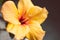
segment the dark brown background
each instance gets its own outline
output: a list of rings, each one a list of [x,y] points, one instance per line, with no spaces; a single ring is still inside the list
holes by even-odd
[[[49,12],[49,14],[47,20],[42,24],[43,28],[46,32],[46,34],[44,38],[44,40],[60,40],[60,0],[32,0],[32,2],[36,5],[43,7],[46,7]],[[1,14],[0,16],[0,26],[2,29],[4,28],[5,24],[5,23],[1,17]],[[0,30],[1,35],[0,33],[0,35],[6,36],[7,34],[7,32],[3,31],[2,33]],[[2,37],[3,36],[0,36],[0,40],[4,40]],[[6,33],[6,35],[1,34],[3,33],[5,34]],[[9,38],[5,39],[6,40],[9,40],[7,39]],[[15,1],[16,3],[18,2],[16,1]],[[8,37],[8,36],[7,35],[7,37]],[[11,40],[11,39],[10,38],[10,40]],[[3,27],[3,28],[2,28],[2,27]]]

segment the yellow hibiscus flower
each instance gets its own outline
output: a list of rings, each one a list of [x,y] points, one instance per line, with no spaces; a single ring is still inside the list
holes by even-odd
[[[23,39],[25,37],[29,39],[27,40],[43,40],[44,34],[45,36],[45,32],[42,28],[41,25],[45,20],[47,18],[48,12],[44,6],[44,8],[38,7],[40,6],[36,6],[30,1],[32,0],[19,0],[18,5],[17,6],[19,7],[16,7],[13,1],[6,1],[3,5],[1,11],[3,15],[4,20],[8,22],[8,24],[6,30],[11,33],[14,34],[16,39],[19,40]]]

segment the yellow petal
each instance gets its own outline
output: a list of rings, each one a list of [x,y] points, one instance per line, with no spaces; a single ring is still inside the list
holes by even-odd
[[[1,11],[3,15],[4,20],[5,20],[11,23],[16,24],[20,24],[18,18],[18,11],[13,1],[6,1],[3,5]]]
[[[31,0],[21,0],[23,3],[26,11],[33,6],[34,6]]]
[[[37,21],[31,21],[29,25],[30,27],[30,32],[25,36],[30,40],[42,40],[45,34],[45,30],[44,32],[42,28],[40,25]]]
[[[42,8],[37,6],[34,6],[30,8],[26,14],[27,17],[31,18],[36,15],[39,14],[41,14]]]
[[[37,6],[35,6],[31,8],[28,12],[27,16],[32,20],[38,21],[40,24],[44,22],[47,17],[48,13],[47,9],[46,8],[42,8]]]
[[[26,25],[16,25],[9,23],[7,27],[7,31],[13,34],[14,34],[16,39],[23,39],[25,36],[29,31],[29,27]]]
[[[19,1],[18,3],[18,7],[19,17],[20,19],[21,17],[25,12],[25,11],[22,1]]]

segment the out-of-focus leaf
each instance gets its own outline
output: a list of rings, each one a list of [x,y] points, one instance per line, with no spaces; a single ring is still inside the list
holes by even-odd
[[[2,4],[3,0],[0,0],[0,6]]]

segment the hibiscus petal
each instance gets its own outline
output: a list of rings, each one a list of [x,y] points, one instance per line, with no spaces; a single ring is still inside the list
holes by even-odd
[[[30,8],[26,14],[26,16],[30,18],[38,14],[41,14],[42,8],[37,6],[34,6]]]
[[[18,11],[13,1],[7,1],[3,4],[2,8],[1,12],[2,12],[4,20],[5,20],[11,23],[16,24],[20,24],[19,20],[18,19]]]
[[[48,12],[46,8],[43,8],[36,6],[32,7],[28,12],[29,14],[26,15],[32,20],[38,21],[41,25],[45,20],[47,18]]]
[[[44,32],[42,28],[40,25],[37,21],[30,21],[29,27],[30,25],[30,32],[25,36],[30,40],[42,40],[45,34],[45,30]]]
[[[29,31],[29,27],[26,25],[16,25],[9,23],[7,27],[7,31],[14,34],[16,39],[23,39],[25,36]]]
[[[31,0],[21,0],[23,3],[26,11],[27,10],[28,12],[28,8],[29,9],[33,6],[34,6]]]
[[[23,3],[24,2],[20,1],[18,2],[18,6],[19,18],[21,18],[21,17],[25,12],[24,5],[23,7]]]

